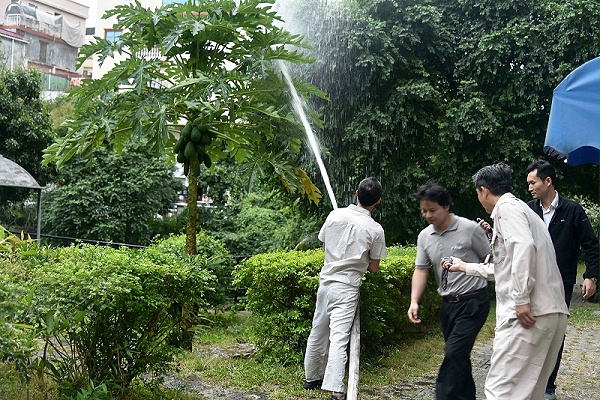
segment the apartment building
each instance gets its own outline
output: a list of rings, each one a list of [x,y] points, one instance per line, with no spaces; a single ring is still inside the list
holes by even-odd
[[[98,37],[106,39],[110,41],[116,41],[123,31],[116,23],[116,17],[104,18],[105,12],[114,8],[118,5],[124,5],[133,3],[133,0],[96,0],[90,2],[90,17],[87,23],[85,42],[88,43],[92,41],[94,37]],[[115,54],[115,59],[106,59],[102,65],[95,59],[89,59],[84,62],[81,71],[83,75],[98,79],[102,77],[118,63],[123,60],[126,55]],[[142,6],[151,9],[159,7],[166,4],[179,3],[185,2],[185,0],[139,0]]]
[[[88,16],[88,6],[73,0],[0,0],[0,16],[2,45],[0,49],[3,53],[1,59],[5,67],[12,68],[20,67],[36,69],[42,73],[43,90],[46,97],[52,97],[54,93],[59,93],[69,88],[72,83],[72,78],[80,77],[76,69],[76,61],[79,49],[84,42],[86,20]]]

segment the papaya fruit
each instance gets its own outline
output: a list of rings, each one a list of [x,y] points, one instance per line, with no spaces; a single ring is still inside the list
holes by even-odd
[[[194,144],[193,142],[187,142],[187,143],[184,150],[184,154],[187,160],[191,160],[193,157],[195,153]]]
[[[192,124],[189,123],[185,125],[181,132],[181,137],[185,138],[184,139],[184,141],[189,141],[191,132],[193,128]]]
[[[199,127],[194,126],[192,129],[190,136],[190,140],[195,143],[196,143],[200,142],[203,135],[201,131],[197,128]]]
[[[184,163],[184,167],[183,172],[185,177],[186,176],[187,177],[189,173],[189,163],[187,162]]]
[[[204,153],[206,152],[205,147],[203,144],[199,143],[194,143],[194,148],[195,152],[199,154],[199,155]]]
[[[205,153],[204,152],[203,158],[203,162],[206,167],[206,168],[210,168],[212,164],[212,161],[209,155]]]
[[[187,161],[183,152],[179,152],[176,158],[177,162],[182,163],[186,162]]]
[[[212,143],[212,139],[209,134],[208,132],[203,132],[200,139],[200,143],[206,146],[210,145]]]
[[[174,147],[174,153],[179,153],[179,152],[183,147],[183,143],[184,145],[185,141],[182,136],[181,135],[175,144]]]

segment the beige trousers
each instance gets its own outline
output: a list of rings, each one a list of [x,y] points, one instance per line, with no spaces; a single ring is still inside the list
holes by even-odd
[[[556,313],[536,317],[536,322],[534,327],[527,329],[522,326],[518,319],[510,319],[496,328],[490,367],[485,384],[485,395],[487,400],[543,400],[547,381],[555,365],[557,356],[565,334],[567,325],[567,315]]]

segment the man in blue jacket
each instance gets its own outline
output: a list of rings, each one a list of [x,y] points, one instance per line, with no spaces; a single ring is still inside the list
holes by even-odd
[[[527,169],[527,179],[528,189],[534,200],[528,202],[529,207],[535,211],[544,221],[549,231],[556,254],[557,262],[564,285],[566,305],[570,305],[577,274],[580,247],[585,251],[585,262],[586,268],[581,292],[584,299],[588,299],[594,296],[597,290],[599,271],[599,244],[598,239],[581,205],[572,200],[561,196],[555,189],[556,173],[554,167],[546,161],[540,160],[530,164]],[[555,391],[556,387],[555,381],[560,364],[563,348],[561,347],[555,367],[547,383],[545,399],[556,399]]]

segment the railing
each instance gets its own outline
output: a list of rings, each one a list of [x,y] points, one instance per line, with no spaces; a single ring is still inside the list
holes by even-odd
[[[66,77],[58,76],[50,74],[42,73],[42,86],[43,90],[56,91],[65,91],[70,88],[71,84],[71,79]]]
[[[4,25],[9,26],[14,25],[29,28],[35,31],[43,33],[56,37],[60,37],[61,33],[61,27],[42,22],[30,16],[21,14],[22,15],[18,15],[13,14],[11,15],[6,15]]]
[[[142,58],[149,59],[153,59],[162,58],[162,54],[158,48],[156,47],[150,48],[152,49],[144,48],[144,49],[137,52],[137,57]]]

